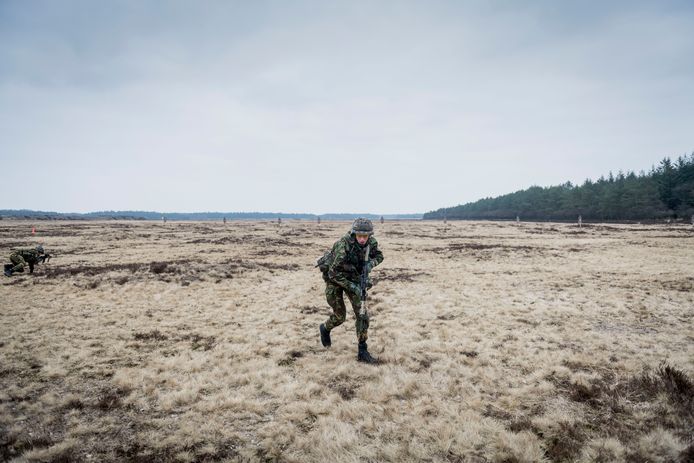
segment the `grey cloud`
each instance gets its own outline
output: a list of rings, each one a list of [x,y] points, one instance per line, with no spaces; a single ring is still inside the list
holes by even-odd
[[[694,100],[693,37],[694,14],[687,2],[533,2],[525,5],[515,2],[20,2],[0,2],[0,131],[2,164],[9,169],[26,169],[39,163],[47,173],[35,189],[3,206],[66,210],[106,209],[352,211],[359,187],[352,181],[326,192],[315,185],[340,177],[373,179],[367,203],[372,212],[422,211],[527,187],[599,176],[608,170],[646,168],[659,157],[691,150]]]

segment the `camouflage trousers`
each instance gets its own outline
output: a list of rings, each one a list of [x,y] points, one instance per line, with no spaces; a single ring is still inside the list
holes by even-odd
[[[23,272],[24,270],[24,266],[27,265],[27,264],[23,257],[17,253],[14,253],[10,254],[10,260],[14,266],[12,267],[12,271],[15,272]]]
[[[344,300],[343,294],[346,294],[349,299],[355,315],[355,324],[356,334],[359,342],[367,341],[368,335],[369,320],[368,315],[362,318],[359,314],[361,306],[361,298],[359,294],[350,292],[331,282],[326,282],[325,294],[328,303],[333,310],[333,312],[325,323],[325,326],[329,332],[335,327],[341,325],[346,320],[346,306]]]

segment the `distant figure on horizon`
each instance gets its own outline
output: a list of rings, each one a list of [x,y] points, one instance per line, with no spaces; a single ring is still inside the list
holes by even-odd
[[[40,262],[44,262],[48,256],[45,252],[43,247],[40,245],[33,248],[24,248],[13,250],[9,257],[12,264],[4,264],[4,275],[8,277],[12,276],[15,273],[20,273],[24,272],[24,267],[28,264],[30,273],[34,273],[34,266]]]
[[[374,364],[376,361],[367,350],[367,344],[369,321],[368,313],[361,314],[362,300],[362,289],[360,284],[363,270],[367,274],[384,259],[377,242],[373,235],[373,225],[370,220],[363,218],[357,218],[353,223],[350,231],[334,243],[331,250],[324,255],[318,262],[318,266],[323,273],[323,278],[326,284],[325,294],[328,303],[333,311],[327,321],[319,326],[321,342],[324,347],[331,347],[330,331],[344,322],[346,318],[346,307],[343,296],[345,292],[349,299],[355,315],[355,325],[358,342],[358,350],[357,361]],[[370,278],[365,286],[370,287]]]

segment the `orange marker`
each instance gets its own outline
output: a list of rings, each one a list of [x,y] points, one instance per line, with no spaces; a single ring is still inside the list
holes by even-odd
[[[31,232],[33,236],[35,233],[35,227],[32,227],[32,232]]]

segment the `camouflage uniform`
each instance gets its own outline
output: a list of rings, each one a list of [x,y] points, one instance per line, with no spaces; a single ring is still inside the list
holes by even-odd
[[[360,275],[364,264],[364,254],[366,245],[370,247],[369,259],[375,267],[383,261],[383,253],[379,250],[377,241],[373,236],[369,236],[367,244],[363,247],[358,244],[354,233],[350,232],[337,241],[332,248],[334,259],[327,273],[323,277],[326,282],[325,294],[328,304],[334,310],[324,325],[328,332],[345,321],[346,317],[346,308],[343,296],[344,292],[349,299],[354,312],[356,320],[355,324],[357,337],[360,342],[365,342],[368,337],[368,328],[369,324],[368,315],[364,320],[358,315],[361,307],[361,296],[359,290]]]
[[[39,252],[33,248],[28,249],[18,249],[13,251],[10,255],[10,260],[14,266],[10,268],[12,272],[24,272],[24,266],[28,264],[31,274],[34,270],[34,266],[39,262]]]

